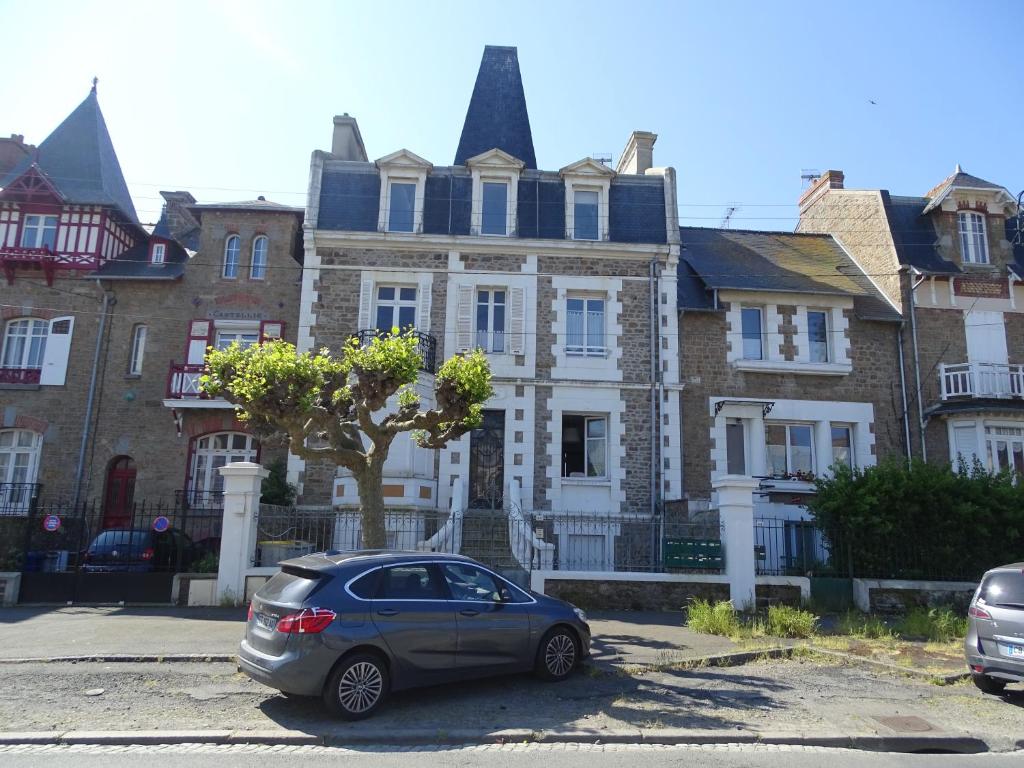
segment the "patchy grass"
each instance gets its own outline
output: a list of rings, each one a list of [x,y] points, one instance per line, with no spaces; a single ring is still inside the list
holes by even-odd
[[[819,617],[808,611],[785,605],[775,605],[769,607],[765,629],[767,634],[775,637],[794,638],[808,638],[815,634]]]
[[[699,633],[730,637],[740,636],[743,627],[739,614],[729,601],[713,603],[702,599],[695,599],[689,603],[687,625],[692,630]]]
[[[893,631],[881,618],[851,610],[840,616],[836,631],[838,635],[867,639],[891,639],[894,635]]]
[[[896,624],[895,630],[898,635],[904,639],[948,643],[965,637],[968,625],[967,617],[963,617],[947,608],[935,608],[929,609],[917,608],[912,610]]]

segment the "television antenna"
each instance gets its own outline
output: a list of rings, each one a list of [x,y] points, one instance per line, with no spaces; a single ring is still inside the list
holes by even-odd
[[[612,159],[612,155],[608,153],[594,153],[591,157],[598,162],[610,166]]]
[[[741,206],[737,204],[727,206],[720,224],[720,228],[729,230],[733,216],[739,211]]]
[[[801,170],[801,181],[802,189],[805,189],[809,187],[820,178],[821,174],[819,169],[805,168]]]

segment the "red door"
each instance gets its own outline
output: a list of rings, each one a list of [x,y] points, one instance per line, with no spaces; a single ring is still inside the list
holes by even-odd
[[[103,529],[128,527],[131,525],[132,507],[136,476],[136,466],[132,458],[128,456],[123,456],[115,459],[111,464],[108,473],[105,498]]]

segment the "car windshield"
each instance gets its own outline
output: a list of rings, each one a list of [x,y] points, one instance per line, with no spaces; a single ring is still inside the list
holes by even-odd
[[[92,545],[94,549],[107,549],[117,547],[133,546],[138,547],[150,545],[150,532],[142,530],[110,530],[102,533],[95,539]]]
[[[996,572],[986,577],[982,585],[979,600],[989,605],[1019,608],[1024,609],[1024,572]]]

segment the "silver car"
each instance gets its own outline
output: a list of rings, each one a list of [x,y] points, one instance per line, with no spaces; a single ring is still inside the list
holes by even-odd
[[[379,551],[313,554],[281,563],[281,571],[260,588],[251,602],[245,635],[239,651],[239,668],[255,680],[289,694],[321,697],[331,711],[345,719],[363,719],[378,709],[390,691],[475,677],[532,670],[543,679],[565,680],[589,651],[591,636],[583,612],[568,603],[524,590],[473,560],[458,555]]]
[[[976,686],[985,693],[1000,694],[1008,683],[1024,682],[1024,563],[1015,563],[990,570],[985,574],[969,606],[969,625],[965,643],[966,659]]]

